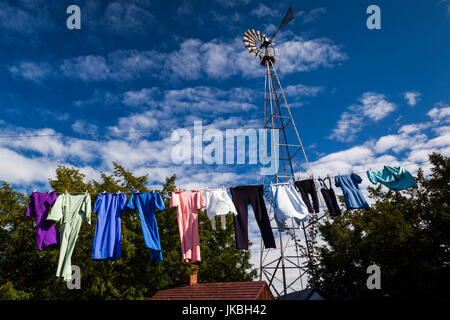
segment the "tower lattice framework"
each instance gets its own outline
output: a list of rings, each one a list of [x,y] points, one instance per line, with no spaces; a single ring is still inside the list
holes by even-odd
[[[313,180],[317,193],[318,189],[310,165],[281,83],[274,65],[276,58],[267,54],[261,59],[261,64],[265,69],[264,114],[264,128],[271,131],[269,139],[270,147],[263,150],[271,150],[270,158],[275,160],[275,173],[261,176],[266,200],[269,204],[268,211],[278,248],[274,249],[265,249],[262,240],[260,255],[260,280],[266,280],[276,296],[281,297],[286,294],[313,287],[315,282],[312,271],[317,264],[316,238],[317,234],[317,222],[327,215],[323,214],[320,219],[316,213],[312,213],[309,220],[298,225],[292,218],[287,221],[285,231],[279,232],[274,219],[274,214],[271,187],[271,183],[293,183],[295,171],[302,171],[301,164],[306,164],[306,171]],[[318,194],[322,209],[324,207],[320,192]],[[278,136],[273,133],[278,130]],[[274,152],[277,147],[279,152]]]

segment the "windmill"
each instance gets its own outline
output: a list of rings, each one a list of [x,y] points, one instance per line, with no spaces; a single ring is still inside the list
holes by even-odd
[[[275,48],[273,40],[281,29],[294,19],[294,14],[291,5],[282,20],[279,27],[270,38],[258,31],[248,30],[244,33],[243,41],[250,54],[257,58],[265,69],[264,112],[264,128],[272,131],[271,151],[272,157],[276,157],[275,147],[279,150],[279,165],[274,175],[265,175],[261,176],[264,187],[266,200],[270,204],[269,213],[272,222],[274,221],[272,200],[270,188],[270,183],[294,182],[294,168],[299,169],[300,158],[302,154],[306,163],[307,170],[313,179],[311,168],[282,86],[275,68],[275,57],[279,55]],[[325,214],[318,218],[317,214],[313,214],[308,223],[302,223],[300,227],[291,219],[285,229],[287,236],[280,232],[277,227],[272,227],[276,232],[279,239],[279,249],[264,249],[262,241],[260,255],[260,281],[264,278],[268,281],[270,287],[279,298],[293,291],[299,291],[315,285],[311,270],[316,265],[315,242],[315,236],[317,232],[317,221],[323,218]],[[273,140],[275,129],[279,132],[279,141]],[[323,200],[318,193],[323,208]]]

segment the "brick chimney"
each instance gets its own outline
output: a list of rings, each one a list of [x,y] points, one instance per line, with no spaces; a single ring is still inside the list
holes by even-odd
[[[190,286],[195,285],[199,282],[197,282],[198,278],[198,272],[197,268],[194,272],[194,274],[190,275],[190,280],[189,284]]]
[[[182,280],[182,283],[188,285],[192,286],[198,284],[198,268],[200,268],[196,265],[192,265],[191,274],[185,274],[185,275]]]

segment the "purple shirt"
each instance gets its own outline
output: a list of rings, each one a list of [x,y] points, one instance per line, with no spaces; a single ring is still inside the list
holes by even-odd
[[[26,212],[26,216],[36,218],[36,240],[38,248],[41,251],[48,246],[59,243],[60,236],[59,232],[55,226],[53,221],[47,219],[47,217],[49,210],[56,200],[58,196],[55,192],[45,193],[33,192],[30,198],[30,202]]]

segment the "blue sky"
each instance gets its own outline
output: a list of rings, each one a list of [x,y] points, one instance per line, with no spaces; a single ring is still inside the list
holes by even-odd
[[[413,173],[420,167],[427,168],[427,154],[433,150],[450,155],[449,108],[450,1],[346,1],[345,7],[339,1],[300,1],[262,2],[249,0],[179,1],[0,1],[0,133],[0,180],[5,180],[22,190],[30,192],[36,188],[48,189],[47,181],[58,164],[78,167],[90,178],[98,178],[100,172],[111,172],[112,160],[139,174],[149,174],[152,186],[160,185],[166,176],[176,173],[181,188],[258,183],[259,165],[175,165],[170,161],[171,135],[175,128],[192,128],[194,120],[202,120],[204,125],[220,129],[262,126],[264,70],[247,52],[242,42],[242,33],[251,28],[270,34],[275,30],[288,6],[293,5],[295,20],[279,33],[275,41],[280,54],[276,65],[315,175],[360,172],[388,165],[406,165]],[[82,13],[81,30],[67,30],[66,25],[66,7],[72,4],[79,5]],[[368,30],[366,8],[375,3],[381,8],[381,30]],[[296,167],[298,177],[308,177],[301,162]],[[147,134],[125,134],[129,131],[147,131]],[[6,136],[30,135],[24,138]]]

